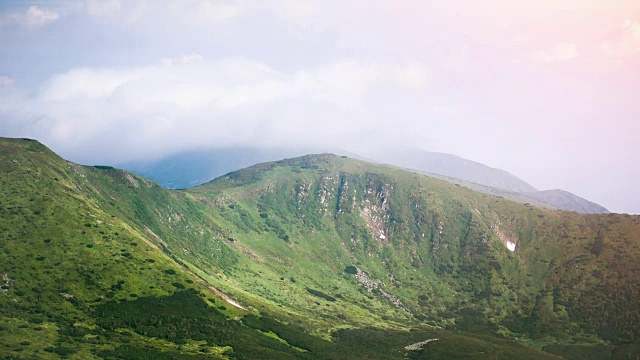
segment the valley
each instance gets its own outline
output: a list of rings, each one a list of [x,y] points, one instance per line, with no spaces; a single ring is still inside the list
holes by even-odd
[[[12,359],[54,358],[255,359],[447,359],[451,358],[522,359],[634,358],[640,354],[640,216],[616,214],[589,215],[522,204],[422,174],[330,154],[310,155],[251,166],[190,189],[168,190],[143,177],[108,166],[82,166],[64,160],[33,139],[0,139],[0,271],[4,275],[0,302],[0,357]]]

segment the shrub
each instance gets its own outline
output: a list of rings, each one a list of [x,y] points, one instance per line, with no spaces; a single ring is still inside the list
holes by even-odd
[[[357,274],[357,268],[354,266],[348,266],[345,268],[345,272],[348,274],[353,274],[353,275]]]
[[[336,298],[326,294],[320,291],[308,288],[305,290],[311,294],[317,297],[324,299],[328,301],[335,302],[336,300]]]

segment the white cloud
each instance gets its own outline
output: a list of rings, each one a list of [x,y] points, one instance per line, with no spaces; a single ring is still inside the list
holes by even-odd
[[[359,61],[351,59],[347,59],[327,64],[308,70],[301,70],[296,72],[293,77],[293,84],[295,89],[305,96],[316,101],[332,103],[341,107],[352,107],[360,105],[360,100],[367,90],[377,81],[382,80],[382,74],[383,70],[378,66],[363,63]]]
[[[112,95],[114,91],[128,81],[143,75],[134,71],[96,70],[83,68],[84,69],[75,69],[63,74],[54,75],[44,87],[41,93],[41,99],[46,102],[69,101],[79,101],[87,99],[95,99],[104,98]]]
[[[558,62],[570,60],[575,58],[579,55],[575,43],[561,43],[551,49],[545,50],[541,50],[537,51],[533,54],[533,58],[539,61],[546,62]]]
[[[36,6],[32,6],[28,8],[24,17],[24,22],[27,26],[32,27],[39,27],[44,25],[50,22],[53,22],[59,19],[59,14],[55,12],[41,9]]]
[[[640,53],[640,21],[631,19],[626,19],[621,25],[608,39],[601,43],[600,49],[605,55],[619,57]]]
[[[36,6],[30,6],[25,12],[17,13],[13,13],[2,15],[0,19],[0,25],[11,24],[15,24],[30,28],[38,28],[47,24],[58,20],[60,16],[57,12],[39,8]]]
[[[14,81],[11,77],[5,76],[0,76],[0,88],[9,88],[13,86],[13,81]]]
[[[125,160],[133,157],[156,156],[200,146],[251,145],[321,145],[347,143],[366,126],[377,127],[384,123],[366,105],[368,96],[389,86],[387,79],[394,77],[394,69],[347,58],[313,67],[281,72],[262,63],[241,58],[229,58],[212,61],[196,54],[164,59],[142,67],[101,69],[81,68],[53,76],[34,97],[12,102],[5,112],[31,128],[29,136],[40,139],[63,153],[86,153],[101,154],[103,161]],[[119,142],[116,150],[112,145],[115,138]],[[373,136],[370,142],[379,141]]]

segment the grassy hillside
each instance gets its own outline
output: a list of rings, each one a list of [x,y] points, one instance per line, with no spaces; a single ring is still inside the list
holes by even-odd
[[[460,358],[461,352],[473,358],[555,358],[539,348],[565,356],[585,350],[579,346],[599,344],[611,353],[633,353],[639,336],[640,217],[611,214],[592,216],[538,209],[483,194],[429,177],[331,155],[317,155],[252,166],[191,190],[167,191],[153,182],[118,169],[81,166],[62,160],[37,141],[0,139],[0,270],[3,276],[0,298],[0,357],[7,358],[320,358]],[[407,350],[405,346],[436,338],[419,349]]]
[[[527,336],[550,339],[585,338],[623,342],[636,341],[640,314],[633,302],[639,299],[639,286],[635,280],[640,272],[640,218],[623,215],[605,215],[591,216],[540,209],[481,194],[438,180],[394,169],[330,155],[310,156],[252,167],[226,176],[187,192],[228,223],[237,243],[260,255],[240,270],[247,280],[236,283],[237,288],[301,311],[312,305],[303,293],[305,289],[324,289],[328,295],[337,299],[317,308],[320,317],[333,318],[343,309],[355,305],[379,316],[380,324],[416,322],[467,330],[486,329],[508,336]],[[347,270],[353,267],[351,272],[362,273],[378,285],[368,286]],[[284,274],[285,279],[298,274],[296,285],[272,281]],[[343,316],[358,322],[357,312],[347,311]],[[513,253],[505,246],[509,241],[516,247]],[[603,312],[607,304],[617,305]]]
[[[146,358],[189,359],[212,358],[310,358],[277,336],[267,334],[246,326],[238,319],[248,313],[235,308],[219,297],[168,250],[158,251],[163,242],[148,228],[137,224],[147,221],[147,206],[120,203],[108,191],[121,186],[122,197],[167,206],[175,205],[172,195],[146,180],[118,170],[101,167],[82,167],[62,160],[35,141],[3,139],[0,143],[0,182],[2,186],[0,214],[0,271],[3,277],[0,298],[0,359],[73,358]],[[177,229],[170,239],[187,232],[183,229]],[[292,333],[303,335],[299,330],[281,325]],[[129,216],[136,218],[138,222],[131,221]],[[188,240],[180,244],[188,247]]]
[[[37,142],[3,139],[0,143],[0,183],[2,187],[0,213],[0,263],[3,283],[0,298],[0,357],[29,359],[66,357],[82,359],[110,357],[139,358],[136,354],[158,358],[227,358],[226,354],[277,353],[297,353],[289,346],[283,346],[280,340],[264,336],[232,319],[243,314],[218,297],[202,282],[152,244],[150,235],[127,223],[127,214],[114,214],[95,193],[98,178],[105,184],[119,180],[132,184],[132,190],[144,186],[159,188],[147,181],[113,169],[83,167],[63,161]],[[228,333],[236,334],[237,339],[229,339]],[[123,186],[125,192],[131,188]]]

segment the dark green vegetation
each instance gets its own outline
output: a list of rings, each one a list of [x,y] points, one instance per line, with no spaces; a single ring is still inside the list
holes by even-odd
[[[81,166],[64,161],[36,141],[0,139],[0,358],[112,358],[195,359],[210,358],[273,359],[532,358],[589,358],[581,354],[602,354],[602,358],[637,357],[640,326],[640,217],[613,214],[589,215],[543,210],[482,194],[429,177],[331,155],[317,155],[253,166],[190,190],[168,191],[150,181],[118,169]],[[436,338],[418,350],[404,350],[405,346]],[[226,301],[219,291],[241,304],[243,310]],[[513,253],[505,245],[516,244]]]

